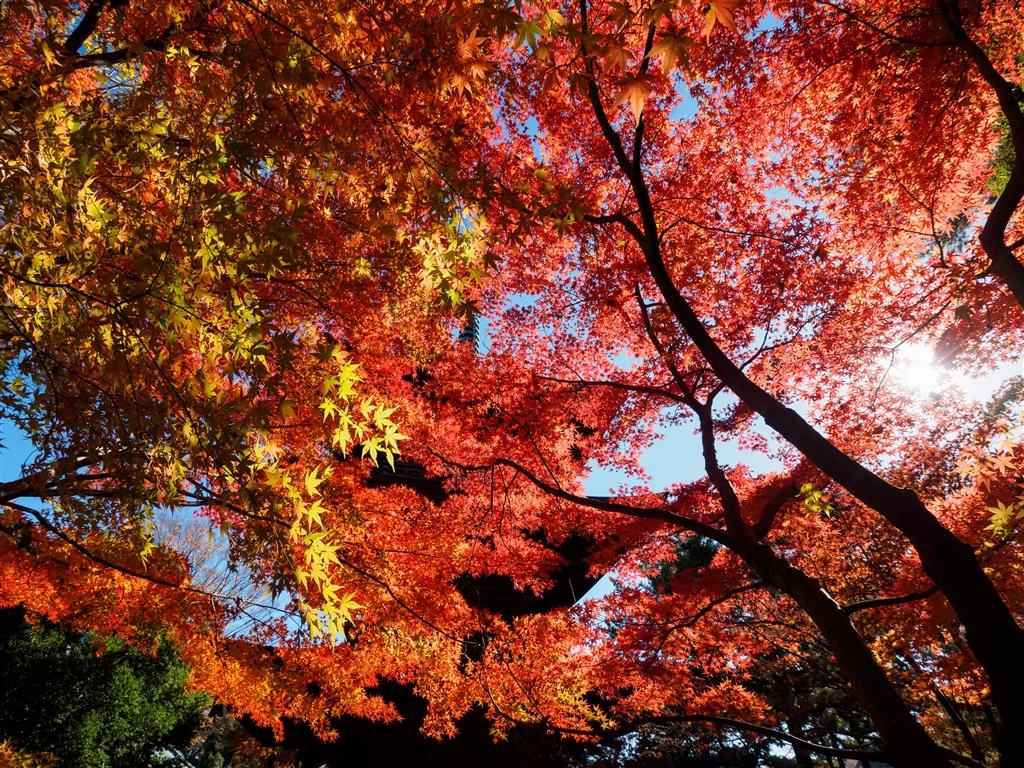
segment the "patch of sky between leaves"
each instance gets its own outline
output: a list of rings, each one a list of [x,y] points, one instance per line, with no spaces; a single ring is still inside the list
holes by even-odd
[[[679,76],[674,78],[674,82],[675,88],[680,99],[679,103],[673,108],[669,114],[670,119],[676,122],[683,122],[691,120],[695,118],[698,112],[699,105],[697,100],[693,97],[683,77]]]
[[[10,482],[21,478],[23,468],[30,460],[35,448],[28,436],[13,423],[3,418],[0,422],[0,482]]]
[[[692,95],[687,85],[685,75],[678,74],[673,77],[675,89],[680,99],[679,103],[670,111],[669,118],[676,122],[682,122],[689,121],[695,118],[699,109],[699,103]],[[755,35],[770,34],[775,30],[781,28],[783,23],[781,19],[773,14],[768,14],[761,18],[754,31]]]
[[[542,136],[538,122],[535,116],[531,115],[524,122],[525,131],[530,138],[535,159],[539,163],[544,163],[542,140]]]
[[[770,13],[761,18],[755,30],[755,34],[760,34],[773,31],[782,27],[782,19]]]
[[[643,452],[641,464],[650,477],[649,487],[654,490],[665,490],[673,485],[695,481],[705,475],[701,442],[694,420],[667,426],[660,430],[655,443]],[[733,467],[742,464],[755,473],[778,471],[784,467],[781,462],[761,453],[743,452],[734,440],[718,442],[718,457],[721,464]],[[639,478],[630,477],[623,472],[591,465],[585,485],[587,494],[601,496],[614,495],[615,489],[623,485],[630,486],[642,483]],[[773,448],[777,443],[774,435],[758,416],[753,430],[767,437]],[[723,398],[722,405],[729,405],[728,401]],[[797,406],[798,411],[806,410]]]

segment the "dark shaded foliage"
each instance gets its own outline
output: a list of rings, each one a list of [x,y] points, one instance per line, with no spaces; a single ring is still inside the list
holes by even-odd
[[[210,702],[207,695],[185,691],[187,669],[167,642],[161,645],[155,656],[146,655],[118,638],[63,632],[51,625],[32,626],[21,608],[0,609],[0,739],[9,739],[27,751],[51,753],[60,759],[61,768],[134,768],[161,764],[170,758],[163,752],[187,748],[202,722]]]

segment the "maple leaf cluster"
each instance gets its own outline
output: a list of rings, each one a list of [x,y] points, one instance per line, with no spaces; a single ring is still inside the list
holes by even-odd
[[[903,347],[928,347],[945,366],[980,376],[1015,358],[1024,342],[1020,204],[1024,195],[1020,9],[1009,3],[766,0],[424,3],[4,2],[0,72],[0,413],[34,448],[18,479],[0,484],[0,599],[72,628],[118,635],[148,650],[170,638],[191,666],[191,684],[281,735],[287,718],[331,739],[341,714],[389,721],[398,711],[374,690],[382,680],[406,684],[428,703],[424,732],[452,736],[470,709],[485,709],[499,737],[520,726],[593,741],[665,721],[734,730],[789,742],[802,754],[871,758],[901,767],[1024,761],[1024,633],[1022,617],[1019,379],[982,404],[953,387],[923,398],[891,371]],[[812,703],[790,708],[764,679],[805,673],[812,661],[838,711],[855,712],[869,730],[839,742]],[[679,452],[677,481],[665,490],[649,487],[640,457],[667,427],[692,427],[700,447]],[[579,605],[545,603],[581,540],[592,579],[613,570],[615,590]],[[469,585],[498,580],[541,607],[516,613],[473,599]],[[631,478],[610,497],[587,497],[586,479],[599,466]],[[458,340],[459,329],[484,319],[483,350]],[[730,442],[755,459],[731,466],[722,457]]]

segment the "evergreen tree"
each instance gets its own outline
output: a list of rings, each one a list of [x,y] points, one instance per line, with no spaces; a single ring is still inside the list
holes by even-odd
[[[34,626],[27,622],[22,607],[0,609],[0,740],[10,740],[24,750],[49,753],[59,758],[62,768],[135,768],[166,763],[168,750],[186,748],[202,722],[210,702],[207,696],[185,690],[187,669],[170,645],[163,642],[153,657],[131,647],[119,638],[61,632],[51,624]]]

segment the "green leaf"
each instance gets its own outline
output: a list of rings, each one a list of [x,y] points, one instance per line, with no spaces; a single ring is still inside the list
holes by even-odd
[[[537,46],[537,38],[543,31],[539,20],[535,20],[521,19],[516,28],[516,35],[512,46],[518,49],[525,41],[532,50]]]

